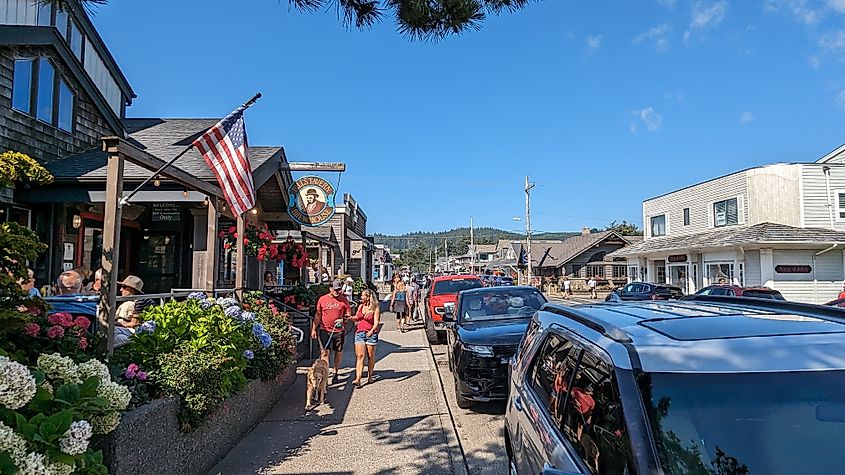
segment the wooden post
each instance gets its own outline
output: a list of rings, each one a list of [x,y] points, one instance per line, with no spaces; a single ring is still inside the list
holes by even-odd
[[[102,260],[103,276],[101,294],[101,302],[108,327],[107,334],[107,349],[109,358],[113,354],[115,342],[115,318],[119,259],[120,255],[121,225],[122,208],[120,204],[123,190],[123,180],[124,158],[119,152],[112,152],[108,158],[107,179],[104,223]]]
[[[212,291],[216,288],[217,252],[217,225],[218,223],[217,198],[209,195],[208,200],[207,231],[206,244],[205,281],[205,290]]]
[[[236,294],[239,300],[242,300],[243,294],[245,266],[245,251],[244,247],[245,227],[243,216],[243,214],[236,216],[237,225],[236,258],[236,275],[235,282]]]

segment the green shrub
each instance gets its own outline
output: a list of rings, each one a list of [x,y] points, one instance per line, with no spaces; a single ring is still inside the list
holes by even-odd
[[[275,306],[265,300],[260,292],[246,294],[244,298],[244,308],[254,313],[257,321],[262,325],[272,338],[272,344],[266,348],[260,347],[253,351],[253,357],[249,362],[246,373],[249,378],[267,380],[272,379],[296,361],[296,345],[295,340],[290,330],[290,321],[288,315],[279,311]]]
[[[209,414],[230,395],[245,385],[246,379],[239,363],[223,352],[220,347],[196,348],[191,345],[184,345],[169,353],[159,355],[159,369],[154,376],[155,381],[165,393],[180,397],[181,404],[179,419],[183,430],[188,431],[197,426],[205,416]]]

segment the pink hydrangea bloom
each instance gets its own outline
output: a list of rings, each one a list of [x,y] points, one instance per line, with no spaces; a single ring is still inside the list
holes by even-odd
[[[88,346],[88,344],[87,339],[84,337],[80,339],[78,345],[81,348],[79,349],[86,350]]]
[[[140,369],[138,365],[134,363],[130,363],[127,368],[125,372],[125,375],[126,379],[132,379],[136,377],[139,370]]]
[[[52,325],[59,325],[63,327],[70,327],[74,325],[74,320],[72,315],[68,313],[64,312],[61,312],[50,315],[48,318],[48,322]]]
[[[41,326],[36,323],[28,323],[25,327],[25,332],[28,336],[32,337],[36,337],[40,334]]]
[[[54,325],[48,329],[47,334],[48,338],[54,339],[63,337],[65,333],[65,331],[63,327],[58,325]]]
[[[142,371],[141,371],[137,373],[137,378],[141,381],[146,381],[148,376],[146,372]]]
[[[90,325],[90,321],[87,317],[81,316],[77,316],[73,323],[73,325],[83,329],[87,329]]]

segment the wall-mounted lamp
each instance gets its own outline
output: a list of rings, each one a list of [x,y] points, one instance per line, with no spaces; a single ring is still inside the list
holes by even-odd
[[[258,213],[258,212],[257,208],[253,208],[252,210],[251,208],[251,212],[253,215],[257,215]]]
[[[81,227],[82,223],[82,219],[80,215],[76,214],[72,216],[72,226],[74,229],[78,229]]]
[[[159,187],[161,184],[161,182],[159,178],[157,177],[153,180],[153,184],[155,187]]]
[[[206,197],[203,201],[203,205],[205,206],[209,206],[209,199]]]
[[[187,198],[188,196],[188,190],[186,189],[184,190],[183,191],[183,197]]]

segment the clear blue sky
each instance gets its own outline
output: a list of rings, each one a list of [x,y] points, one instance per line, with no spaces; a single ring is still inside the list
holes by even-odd
[[[129,2],[114,0],[97,10],[94,21],[139,97],[126,114],[131,117],[221,117],[259,90],[265,96],[247,114],[247,128],[253,145],[283,145],[290,161],[346,161],[340,192],[352,192],[368,216],[369,232],[396,233],[467,226],[472,215],[477,226],[522,228],[512,217],[524,214],[523,179],[527,174],[538,184],[532,197],[534,229],[542,231],[574,230],[624,219],[641,224],[641,200],[746,167],[776,162],[814,160],[845,141],[845,0],[686,1],[682,0],[598,1],[548,0],[532,4],[520,12],[489,19],[481,30],[435,44],[411,42],[398,35],[388,20],[368,31],[346,31],[333,11],[310,14],[288,10],[287,0],[238,2],[215,0]]]

